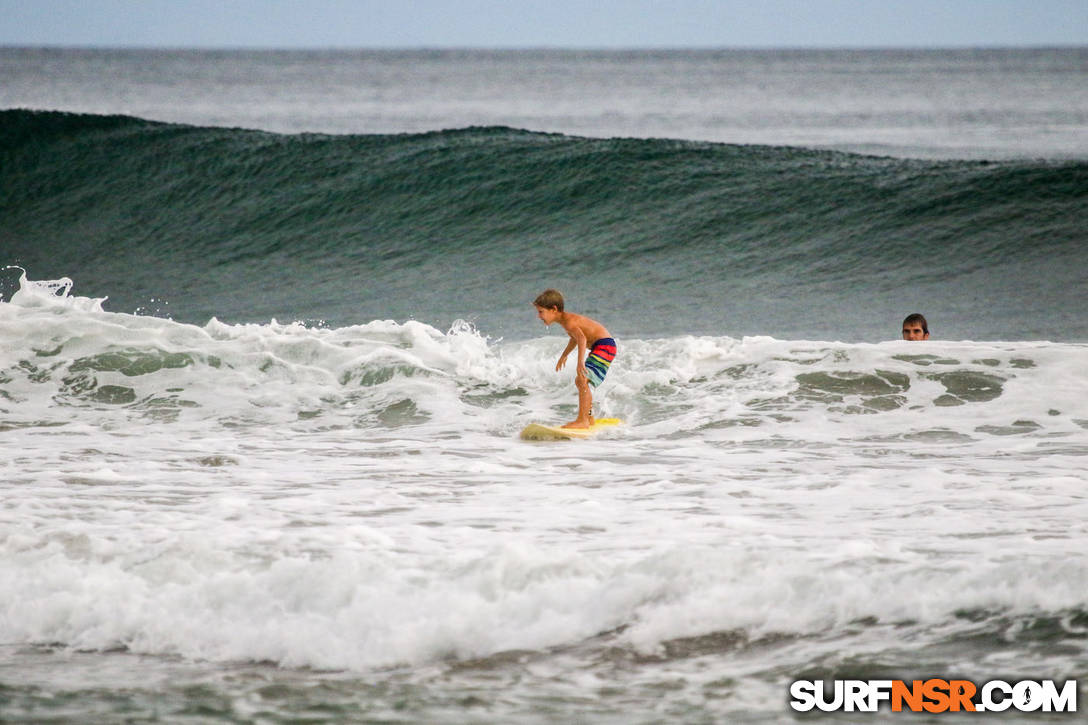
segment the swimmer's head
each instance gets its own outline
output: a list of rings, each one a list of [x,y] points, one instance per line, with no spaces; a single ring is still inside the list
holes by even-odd
[[[904,340],[911,341],[919,341],[929,339],[929,332],[927,323],[925,317],[918,313],[913,313],[905,318],[902,324],[902,336]]]

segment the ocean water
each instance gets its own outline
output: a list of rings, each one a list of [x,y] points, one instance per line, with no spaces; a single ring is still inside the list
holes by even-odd
[[[225,53],[0,49],[0,529],[0,721],[17,722],[779,723],[812,719],[789,709],[788,683],[800,679],[1076,679],[1088,683],[1088,223],[1088,53],[1082,49],[1022,51]],[[627,423],[592,440],[529,444],[516,436],[525,423],[574,417],[572,373],[553,370],[566,336],[539,324],[528,302],[547,285],[565,290],[572,308],[602,320],[620,346],[595,408]],[[903,315],[925,312],[933,338],[916,344],[895,340]],[[977,722],[985,716],[884,714],[857,721]],[[1056,719],[1016,713],[1007,722]]]
[[[301,51],[90,50],[0,48],[0,106],[124,115],[204,126],[238,126],[284,133],[388,134],[499,125],[519,129],[595,137],[675,138],[730,143],[815,147],[918,158],[1085,158],[1088,127],[1088,47],[1081,48],[918,50],[750,50],[566,51],[561,50]]]

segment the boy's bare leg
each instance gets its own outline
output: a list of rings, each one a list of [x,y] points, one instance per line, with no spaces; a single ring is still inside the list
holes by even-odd
[[[573,421],[562,426],[565,428],[587,428],[592,426],[594,421],[591,413],[592,405],[592,396],[590,387],[587,380],[580,377],[576,380],[576,386],[578,390],[579,407],[577,418]]]

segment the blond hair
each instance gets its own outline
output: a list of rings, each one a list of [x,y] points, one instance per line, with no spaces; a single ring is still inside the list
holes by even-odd
[[[535,306],[548,309],[553,308],[560,312],[564,312],[564,300],[562,294],[556,289],[549,288],[536,297],[533,303]]]

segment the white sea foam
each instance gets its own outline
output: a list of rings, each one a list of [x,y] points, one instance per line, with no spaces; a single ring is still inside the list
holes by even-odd
[[[102,304],[108,298],[90,298],[71,295],[73,281],[66,276],[56,280],[47,280],[37,281],[28,279],[26,271],[19,266],[7,265],[4,270],[20,269],[19,288],[12,296],[11,303],[25,308],[50,308],[75,309],[89,311],[102,311]]]
[[[976,625],[971,617],[1064,616],[1088,609],[1088,501],[1083,470],[1088,448],[1088,346],[1051,343],[944,342],[863,344],[698,337],[619,341],[619,356],[599,394],[598,412],[627,419],[624,428],[586,443],[532,444],[517,440],[517,430],[531,419],[559,420],[574,415],[572,372],[555,373],[559,336],[504,344],[460,323],[445,333],[418,322],[379,321],[335,330],[288,324],[198,326],[102,311],[101,301],[70,297],[65,288],[24,281],[10,302],[0,303],[0,473],[0,642],[51,643],[98,651],[114,649],[211,661],[273,661],[284,665],[357,670],[577,646],[598,636],[645,655],[661,654],[676,640],[728,632],[750,640],[769,635],[848,637],[869,621],[868,637],[882,646],[922,647]],[[812,643],[776,655],[799,666],[822,655]]]

